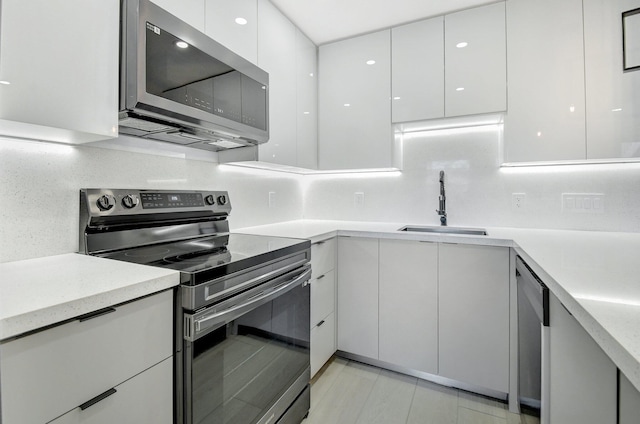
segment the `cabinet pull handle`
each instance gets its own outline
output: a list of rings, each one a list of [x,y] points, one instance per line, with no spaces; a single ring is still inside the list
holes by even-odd
[[[108,307],[99,310],[82,315],[77,318],[80,322],[88,321],[88,320],[102,316],[116,311],[116,309],[112,307]]]
[[[316,278],[316,280],[319,280],[325,277],[327,275],[325,274],[322,275]]]
[[[321,245],[326,243],[326,240],[321,240],[323,241],[319,241],[313,244],[317,245]]]
[[[111,388],[105,392],[84,403],[79,406],[82,411],[83,411],[92,406],[96,404],[117,392],[115,388]]]
[[[322,326],[325,322],[325,320],[321,320],[317,325],[317,327],[318,327]]]

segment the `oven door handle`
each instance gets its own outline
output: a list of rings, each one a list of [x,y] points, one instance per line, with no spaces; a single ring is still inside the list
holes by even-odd
[[[185,339],[193,341],[213,330],[255,308],[272,300],[309,280],[311,275],[311,267],[307,265],[301,273],[297,269],[294,274],[299,274],[296,278],[289,280],[268,288],[238,304],[206,316],[199,318],[193,317],[192,329],[185,328]],[[283,275],[288,278],[292,273]],[[186,325],[191,326],[188,324],[189,318]]]

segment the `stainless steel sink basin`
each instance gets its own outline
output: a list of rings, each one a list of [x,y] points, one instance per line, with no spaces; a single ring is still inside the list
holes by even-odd
[[[434,233],[447,234],[470,235],[481,235],[483,236],[488,234],[486,230],[481,228],[466,228],[458,227],[436,226],[406,226],[399,229],[398,231],[415,232]]]

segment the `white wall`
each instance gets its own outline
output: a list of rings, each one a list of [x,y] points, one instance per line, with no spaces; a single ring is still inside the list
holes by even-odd
[[[86,187],[127,188],[228,190],[232,206],[230,225],[235,228],[301,218],[302,213],[302,197],[298,180],[287,174],[246,170],[201,160],[185,159],[183,154],[170,157],[84,146],[71,146],[11,139],[0,139],[0,262],[4,262],[74,252],[78,250],[79,214],[79,189]],[[276,193],[276,201],[273,207],[268,206],[268,194],[271,190]]]
[[[377,221],[391,221],[410,224],[440,225],[437,214],[439,189],[438,176],[440,170],[445,170],[448,220],[450,226],[494,226],[640,232],[640,164],[610,164],[547,166],[512,168],[500,168],[502,130],[500,126],[428,132],[404,138],[403,149],[404,168],[402,173],[382,173],[304,177],[305,197],[304,218]],[[605,211],[598,214],[562,213],[561,193],[604,193]],[[526,193],[525,205],[521,210],[513,210],[511,204],[512,193]],[[365,192],[365,202],[361,208],[354,205],[354,192]]]

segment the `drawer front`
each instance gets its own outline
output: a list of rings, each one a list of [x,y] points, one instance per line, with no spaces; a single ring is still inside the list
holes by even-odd
[[[335,268],[336,262],[336,242],[335,238],[334,238],[316,243],[311,246],[311,254],[312,278],[316,278]]]
[[[55,418],[171,356],[173,349],[173,291],[166,291],[143,299],[116,307],[115,311],[83,321],[77,320],[0,345],[0,375],[2,387],[2,423],[45,423]]]
[[[336,282],[335,271],[333,270],[311,281],[311,314],[310,327],[312,328],[318,324],[321,320],[335,310]]]
[[[324,324],[314,327],[311,331],[311,377],[313,377],[331,357],[336,352],[336,336],[335,313],[332,313],[324,319]]]
[[[134,423],[172,424],[173,420],[172,378],[173,362],[171,357],[155,366],[114,388],[112,394],[83,410],[78,407],[59,418],[51,422],[51,424],[99,424]]]

